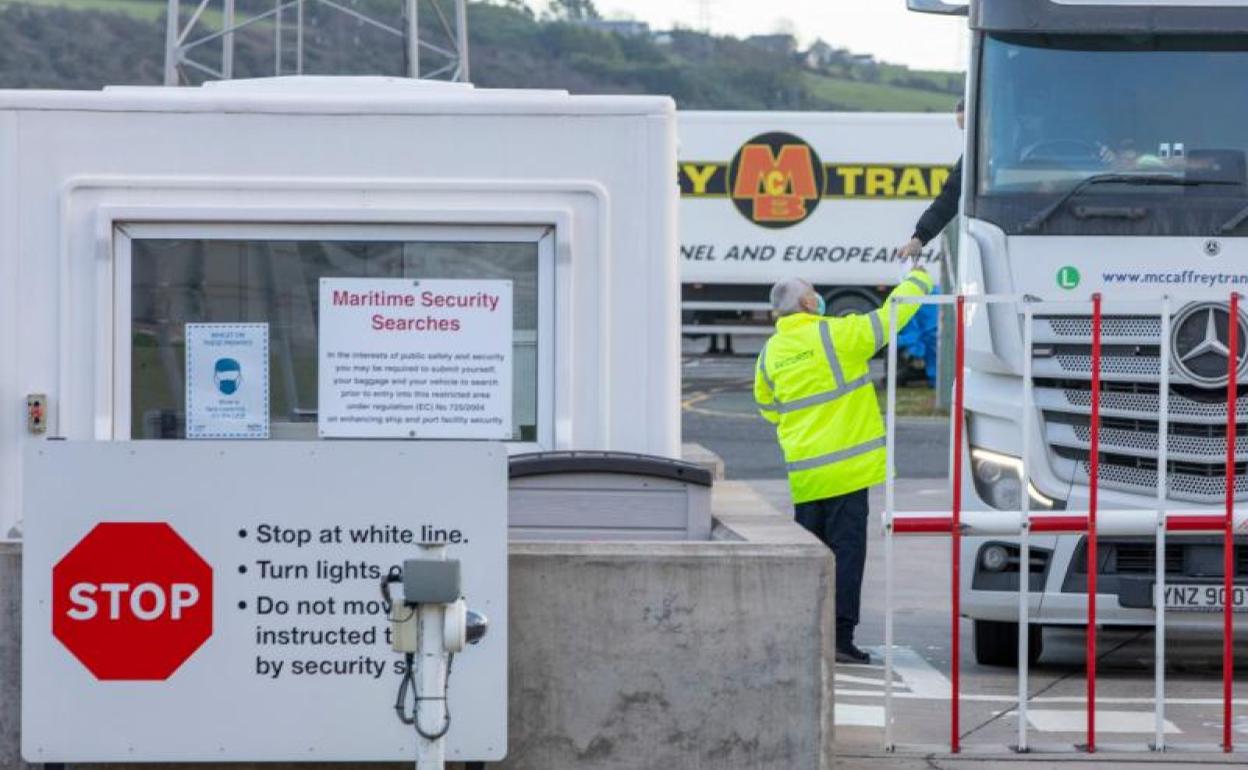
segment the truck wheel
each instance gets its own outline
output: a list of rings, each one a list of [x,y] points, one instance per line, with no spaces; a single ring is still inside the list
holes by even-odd
[[[843,292],[829,294],[825,299],[827,303],[827,315],[837,317],[853,314],[863,314],[876,310],[879,306],[878,302],[863,294],[855,292]]]
[[[976,662],[981,665],[1017,668],[1018,663],[1018,641],[1019,623],[979,620],[973,620],[973,643]],[[1042,649],[1042,638],[1041,627],[1031,623],[1028,627],[1028,664],[1035,664],[1039,659]]]

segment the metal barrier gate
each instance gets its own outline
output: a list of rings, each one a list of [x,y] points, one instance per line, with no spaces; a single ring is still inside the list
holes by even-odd
[[[886,416],[887,446],[884,529],[885,591],[885,699],[884,750],[906,749],[893,742],[893,540],[896,535],[950,536],[951,549],[951,668],[950,753],[960,753],[960,602],[961,538],[965,535],[1018,536],[1020,545],[1018,604],[1018,744],[1014,751],[1029,752],[1027,716],[1030,533],[1087,534],[1086,746],[1080,747],[1090,753],[1096,752],[1096,594],[1098,534],[1154,536],[1155,540],[1154,619],[1154,671],[1155,737],[1147,750],[1218,750],[1216,746],[1165,743],[1165,546],[1167,532],[1223,534],[1222,752],[1232,753],[1234,556],[1233,532],[1248,531],[1248,511],[1237,511],[1234,504],[1235,480],[1239,294],[1231,293],[1229,305],[1225,512],[1172,511],[1167,504],[1171,297],[1148,301],[1114,301],[1114,307],[1143,307],[1160,315],[1158,463],[1155,509],[1098,511],[1100,420],[1102,298],[1098,293],[1088,301],[1043,301],[1015,295],[951,295],[901,298],[900,302],[910,304],[954,304],[956,311],[952,459],[952,504],[950,513],[897,513],[894,483],[895,452],[897,336],[897,303],[890,304]],[[1091,374],[1089,504],[1085,513],[1031,514],[1028,451],[1033,407],[1032,385],[1033,317],[1036,310],[1091,308]],[[963,511],[961,495],[964,403],[966,304],[978,305],[1007,304],[1022,308],[1022,439],[1020,511]]]

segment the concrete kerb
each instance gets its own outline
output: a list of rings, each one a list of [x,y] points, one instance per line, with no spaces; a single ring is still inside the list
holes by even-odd
[[[20,621],[21,615],[21,544],[0,542],[0,768],[24,768],[29,767],[20,758],[20,687],[21,655]]]
[[[507,761],[490,767],[556,770],[632,770],[643,767],[773,768],[833,768],[834,567],[827,548],[740,483],[716,484],[714,540],[707,542],[658,543],[588,542],[513,542],[511,548],[510,752]],[[20,667],[20,545],[0,545],[0,758],[0,768],[20,768]],[[378,717],[391,717],[387,703],[381,703]],[[353,764],[315,765],[345,769]],[[135,768],[177,767],[145,764]],[[250,765],[220,765],[235,770]],[[214,765],[185,765],[200,770]]]
[[[752,540],[749,526],[735,527],[719,519],[716,527],[717,541],[705,543],[512,543],[512,583],[511,748],[505,768],[636,768],[650,767],[831,768],[833,760],[833,683],[834,572],[829,551],[790,521],[756,529],[768,542]]]

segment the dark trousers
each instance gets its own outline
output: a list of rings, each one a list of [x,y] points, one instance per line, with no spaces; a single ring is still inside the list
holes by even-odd
[[[868,490],[864,489],[845,495],[797,504],[795,508],[796,521],[826,544],[835,553],[836,571],[836,642],[839,647],[853,643],[854,628],[859,624],[861,592],[867,545],[867,526],[869,510]]]

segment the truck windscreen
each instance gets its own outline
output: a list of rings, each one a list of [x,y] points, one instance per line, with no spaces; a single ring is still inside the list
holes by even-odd
[[[1248,35],[1196,36],[1166,35],[1121,36],[1009,34],[985,37],[981,64],[976,213],[1015,231],[1039,211],[1087,177],[1106,174],[1173,176],[1185,185],[1087,185],[1078,196],[1095,197],[1099,205],[1120,197],[1122,205],[1145,206],[1146,215],[1077,223],[1055,216],[1052,224],[1059,232],[1143,234],[1208,234],[1213,225],[1243,206],[1248,152],[1248,100],[1238,97],[1248,79]]]

